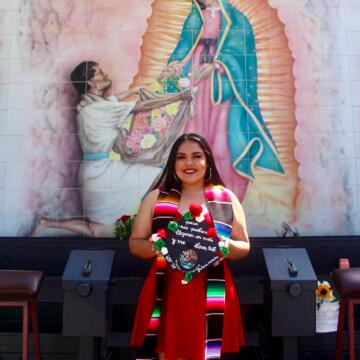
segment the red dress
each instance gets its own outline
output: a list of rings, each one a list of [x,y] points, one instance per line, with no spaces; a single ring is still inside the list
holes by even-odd
[[[205,320],[207,275],[205,271],[194,278],[186,285],[182,284],[183,275],[179,272],[174,272],[167,266],[165,278],[165,283],[161,314],[160,328],[156,352],[164,353],[166,360],[174,360],[184,357],[194,360],[203,360],[205,356]],[[222,353],[238,352],[241,346],[245,345],[245,341],[237,293],[233,282],[231,273],[225,261],[224,264],[224,272],[226,295],[223,329]],[[155,261],[146,279],[139,300],[131,340],[131,346],[141,346],[148,328],[149,320],[154,308],[156,291],[155,286],[156,266]]]

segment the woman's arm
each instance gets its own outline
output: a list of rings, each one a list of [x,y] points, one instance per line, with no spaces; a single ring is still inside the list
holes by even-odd
[[[159,192],[159,190],[154,190],[147,195],[141,205],[138,212],[135,223],[134,229],[130,237],[129,246],[130,252],[134,255],[144,259],[149,259],[155,256],[156,254],[153,247],[153,243],[149,240],[152,233],[152,213],[153,207],[156,203]]]
[[[234,217],[233,218],[231,238],[226,242],[228,242],[229,252],[228,258],[235,260],[245,257],[248,255],[250,248],[250,244],[247,231],[245,219],[245,215],[242,207],[239,201],[235,195],[231,193],[233,212]]]

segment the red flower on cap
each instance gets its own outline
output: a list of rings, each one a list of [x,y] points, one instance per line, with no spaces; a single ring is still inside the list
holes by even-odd
[[[211,213],[206,213],[204,216],[204,218],[209,225],[213,227],[214,225],[212,218],[210,214]]]
[[[125,222],[130,219],[130,216],[128,215],[122,215],[120,219],[122,222]]]
[[[190,203],[189,208],[190,214],[195,218],[201,215],[202,211],[202,206],[195,203]]]
[[[167,238],[167,234],[165,229],[161,228],[162,229],[158,229],[157,234],[159,237],[165,240]]]
[[[214,238],[217,236],[217,232],[215,228],[213,227],[211,227],[207,229],[207,234],[209,237]]]

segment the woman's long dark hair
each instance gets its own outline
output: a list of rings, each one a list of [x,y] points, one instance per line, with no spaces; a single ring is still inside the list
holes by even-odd
[[[181,135],[173,145],[171,150],[166,164],[160,176],[154,183],[151,187],[150,191],[155,189],[162,188],[166,190],[176,189],[181,190],[181,181],[175,177],[176,174],[175,169],[175,165],[177,153],[180,146],[182,144],[186,141],[192,141],[197,143],[201,147],[205,154],[207,162],[207,167],[204,180],[205,184],[221,185],[225,186],[225,185],[216,167],[212,152],[210,147],[206,140],[201,136],[197,134],[191,133]]]

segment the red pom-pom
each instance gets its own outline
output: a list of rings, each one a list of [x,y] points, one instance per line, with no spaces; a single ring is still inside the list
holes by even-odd
[[[157,234],[159,237],[165,240],[167,238],[167,234],[165,229],[161,228],[162,229],[158,229]]]
[[[204,216],[204,218],[209,225],[213,227],[214,225],[212,218],[210,214],[211,213],[206,213]]]
[[[207,234],[208,236],[212,238],[215,238],[217,236],[217,232],[215,228],[214,227],[210,227],[209,229],[208,227]]]
[[[122,215],[120,219],[122,222],[125,222],[130,219],[130,216],[128,215]]]
[[[200,216],[202,212],[202,206],[195,203],[190,203],[189,208],[190,213],[194,218]]]

